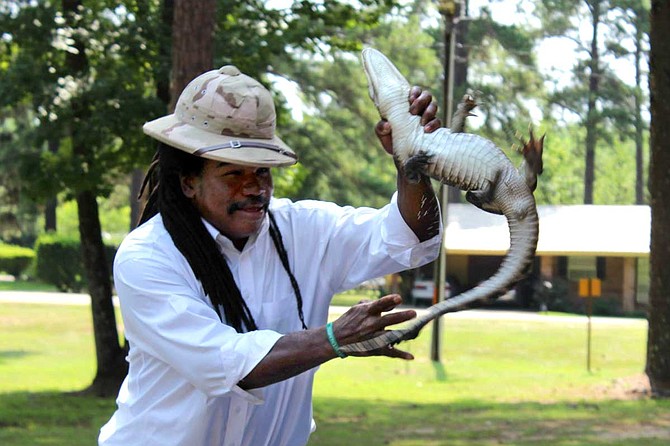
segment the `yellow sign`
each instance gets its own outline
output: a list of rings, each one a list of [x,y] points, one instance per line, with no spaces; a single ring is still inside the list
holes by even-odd
[[[602,290],[602,284],[600,279],[596,278],[583,278],[579,280],[579,297],[600,297]]]

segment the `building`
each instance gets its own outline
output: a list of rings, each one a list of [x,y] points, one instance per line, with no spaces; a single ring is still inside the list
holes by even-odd
[[[646,308],[648,301],[651,214],[649,206],[627,205],[539,205],[538,210],[540,221],[540,232],[535,261],[531,278],[551,282],[560,280],[567,285],[567,299],[578,299],[578,283],[580,278],[597,277],[602,280],[602,298],[616,302],[624,313]],[[462,288],[467,289],[488,278],[496,271],[509,246],[509,234],[506,219],[502,216],[487,213],[470,204],[453,203],[448,206],[448,221],[444,241],[447,257],[447,275]],[[418,276],[433,275],[429,267],[417,272]]]

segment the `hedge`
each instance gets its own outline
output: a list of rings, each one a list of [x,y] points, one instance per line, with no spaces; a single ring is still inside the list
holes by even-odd
[[[35,257],[35,253],[32,249],[19,246],[0,243],[0,271],[11,275],[18,278],[31,264]]]
[[[36,275],[42,281],[54,285],[63,292],[79,292],[86,288],[86,276],[81,254],[80,242],[77,238],[50,234],[39,236],[35,246],[36,256]],[[112,270],[112,263],[116,250],[114,246],[105,245],[105,249],[110,275]]]

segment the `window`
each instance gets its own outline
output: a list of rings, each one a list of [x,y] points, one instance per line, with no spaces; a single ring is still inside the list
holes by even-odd
[[[636,302],[642,304],[649,304],[649,296],[650,274],[650,264],[648,256],[647,258],[638,258],[637,261],[636,295]]]
[[[582,257],[568,257],[567,276],[569,280],[576,281],[582,278],[592,278],[599,277],[598,272],[598,267],[596,257],[592,256],[586,256]]]

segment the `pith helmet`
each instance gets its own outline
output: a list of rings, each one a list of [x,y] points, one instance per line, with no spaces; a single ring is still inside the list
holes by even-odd
[[[201,74],[191,81],[180,95],[174,113],[146,123],[142,126],[144,133],[164,143],[192,154],[219,161],[245,165],[274,167],[294,164],[297,160],[296,154],[275,134],[276,114],[272,96],[264,86],[252,78],[242,73],[235,66],[230,65]]]

